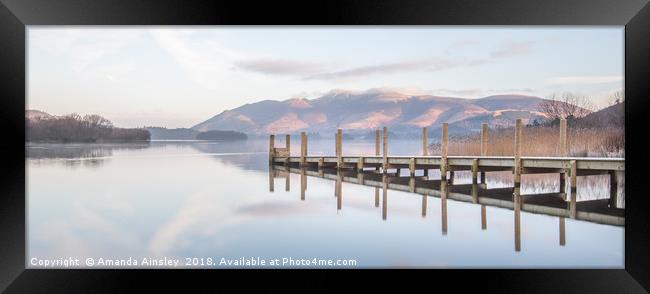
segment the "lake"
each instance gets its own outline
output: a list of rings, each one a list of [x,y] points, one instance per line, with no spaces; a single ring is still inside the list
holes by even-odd
[[[443,204],[440,198],[428,197],[424,210],[422,195],[389,190],[386,219],[375,201],[375,188],[346,182],[342,183],[342,204],[337,203],[334,181],[316,177],[306,177],[308,187],[301,201],[301,174],[289,173],[289,191],[285,190],[285,180],[276,177],[272,193],[269,188],[268,140],[251,140],[243,142],[174,141],[154,141],[149,143],[99,144],[31,144],[26,145],[27,241],[27,268],[40,268],[47,259],[59,268],[63,259],[78,258],[80,263],[71,267],[99,267],[103,268],[132,267],[196,267],[207,268],[272,267],[328,267],[320,260],[340,262],[335,267],[371,268],[376,267],[489,268],[624,268],[624,227],[523,212],[520,216],[520,251],[515,250],[515,224],[512,210],[450,200],[445,203],[447,229],[443,232]],[[608,190],[597,178],[579,181],[578,200],[606,198]],[[539,177],[529,182],[524,175],[523,194],[556,189],[556,177]],[[421,154],[421,141],[395,140],[390,143],[389,152],[394,155]],[[344,143],[344,154],[374,154],[374,141],[353,141]],[[334,140],[314,140],[309,142],[309,154],[333,154]],[[488,187],[506,186],[512,183],[506,173],[487,174]],[[471,178],[459,172],[457,182],[471,182]],[[293,140],[292,154],[300,151],[299,140]],[[284,146],[283,138],[277,138],[276,146]],[[269,264],[274,259],[280,260],[281,265]],[[566,236],[560,245],[561,228]],[[137,264],[121,263],[126,260],[136,260]],[[619,206],[624,206],[624,196],[619,198]],[[484,208],[485,224],[481,221]],[[90,257],[92,265],[84,263]]]

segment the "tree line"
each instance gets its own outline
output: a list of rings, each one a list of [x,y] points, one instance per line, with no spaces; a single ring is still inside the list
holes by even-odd
[[[113,141],[146,141],[150,140],[150,134],[148,130],[136,128],[120,128],[114,127],[111,121],[99,115],[93,114],[83,116],[74,113],[65,116],[30,119],[26,117],[26,141],[45,141],[68,142],[90,142]]]

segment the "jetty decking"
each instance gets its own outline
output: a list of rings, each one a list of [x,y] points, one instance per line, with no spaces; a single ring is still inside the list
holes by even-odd
[[[309,156],[307,137],[305,133],[301,133],[301,148],[299,156],[292,156],[290,150],[290,135],[286,135],[285,148],[275,148],[275,135],[270,135],[269,163],[274,171],[279,164],[289,171],[299,172],[302,167],[308,175],[336,179],[339,175],[343,175],[343,181],[356,182],[360,184],[412,192],[419,194],[508,208],[615,225],[624,225],[624,210],[616,207],[618,186],[617,176],[625,171],[625,162],[623,158],[549,157],[529,157],[521,155],[521,140],[523,128],[520,119],[515,123],[514,156],[487,156],[488,134],[487,124],[483,124],[481,134],[481,156],[448,156],[448,124],[442,124],[442,155],[434,156],[428,155],[428,144],[426,127],[422,131],[422,154],[411,156],[392,156],[388,154],[388,135],[387,128],[383,127],[383,132],[376,130],[375,155],[342,155],[342,129],[338,130],[335,136],[335,154],[330,156]],[[609,175],[610,183],[609,199],[577,201],[577,177],[602,174]],[[560,185],[558,193],[532,195],[520,195],[521,174],[539,174],[559,174]],[[491,189],[485,184],[485,172],[512,171],[514,178],[514,187]],[[453,185],[454,171],[472,171],[472,185]],[[566,120],[560,122],[560,149],[563,155],[567,153],[567,141]],[[430,169],[440,170],[440,180],[430,180],[428,174]],[[409,176],[401,177],[401,169],[409,169]],[[422,171],[423,177],[415,177],[417,169]],[[335,174],[323,172],[332,169],[338,170]],[[380,155],[380,141],[383,141],[383,151]],[[346,172],[354,172],[354,176],[349,176]]]

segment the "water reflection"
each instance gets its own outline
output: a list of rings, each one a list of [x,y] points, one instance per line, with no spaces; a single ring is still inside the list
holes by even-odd
[[[64,144],[46,143],[30,143],[26,144],[25,149],[26,159],[35,165],[54,164],[65,166],[70,168],[87,167],[95,168],[99,167],[112,156],[114,151],[121,150],[131,150],[144,149],[149,147],[149,142],[141,142],[139,143],[99,144],[93,143]]]
[[[104,147],[111,153],[90,153],[80,161],[102,160],[102,164],[95,167],[80,165],[74,169],[68,168],[50,155],[26,155],[29,256],[56,258],[68,256],[91,257],[153,257],[220,256],[237,259],[243,256],[279,257],[358,258],[360,267],[564,267],[570,266],[623,267],[623,228],[572,219],[559,219],[546,211],[531,212],[532,208],[544,208],[525,196],[520,214],[520,253],[513,250],[513,210],[509,207],[513,196],[500,198],[491,194],[502,191],[489,173],[486,184],[473,188],[463,177],[463,172],[456,170],[454,185],[449,186],[444,206],[437,171],[432,169],[427,176],[397,177],[368,170],[358,173],[343,170],[339,178],[335,170],[298,169],[276,166],[269,170],[266,140],[259,143],[241,144],[194,142],[154,142],[141,148]],[[322,144],[324,152],[332,149],[332,144],[310,141],[310,153]],[[551,213],[566,211],[566,206],[549,208]],[[578,219],[587,208],[578,205]],[[62,144],[51,148],[66,149],[71,145]],[[392,151],[410,153],[395,147]],[[448,233],[443,233],[443,219]],[[491,217],[488,231],[487,213]],[[482,250],[474,250],[479,243]]]
[[[384,222],[388,220],[388,194],[390,189],[401,190],[407,190],[414,195],[421,196],[420,216],[425,219],[427,215],[429,197],[440,197],[440,203],[441,234],[446,237],[449,229],[448,204],[450,193],[454,193],[455,200],[463,199],[462,193],[468,193],[466,202],[480,206],[480,225],[482,231],[487,231],[487,205],[480,203],[486,199],[497,199],[502,207],[509,196],[512,202],[514,251],[519,253],[522,249],[522,209],[524,196],[519,194],[517,189],[497,189],[502,194],[496,194],[488,190],[486,184],[462,184],[454,185],[450,183],[451,179],[445,180],[433,180],[426,176],[418,177],[413,176],[407,177],[400,177],[398,173],[381,173],[375,170],[357,172],[352,170],[328,169],[290,168],[286,166],[270,166],[269,175],[282,175],[288,183],[291,173],[297,172],[300,177],[300,199],[304,201],[308,176],[332,179],[334,183],[334,196],[336,200],[337,214],[342,210],[343,202],[343,182],[374,187],[374,206],[378,208],[380,201],[379,190],[382,190],[381,204],[382,208],[381,217]],[[565,214],[571,215],[571,206],[566,206],[564,215],[559,217],[559,229],[558,233],[560,246],[566,246]],[[544,210],[536,207],[532,204],[528,204],[533,210],[544,214]],[[422,187],[427,187],[428,191],[422,194]],[[270,176],[271,181],[276,176]],[[603,213],[600,209],[597,213]]]

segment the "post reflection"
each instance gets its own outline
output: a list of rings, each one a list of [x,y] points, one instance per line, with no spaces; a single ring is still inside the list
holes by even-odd
[[[421,214],[423,218],[426,217],[427,207],[427,200],[428,196],[426,195],[422,195],[422,205]]]
[[[388,183],[388,176],[384,174],[382,177],[383,192],[382,207],[382,219],[385,220],[387,219],[387,203]]]
[[[521,196],[519,195],[515,195],[514,200],[514,223],[515,245],[515,251],[517,252],[521,251],[521,200]]]
[[[420,182],[421,178],[416,179],[412,177],[408,180],[404,178],[397,178],[390,174],[368,173],[354,174],[349,171],[342,171],[324,170],[326,177],[335,181],[334,193],[336,200],[337,214],[342,211],[343,195],[342,190],[343,180],[355,185],[372,186],[374,190],[374,206],[379,207],[381,202],[382,221],[387,221],[388,193],[389,188],[404,192],[412,191],[414,186],[420,194],[412,194],[421,196],[421,217],[426,218],[427,214],[429,197],[433,197],[429,193],[436,190],[434,184],[439,183],[438,191],[441,203],[441,235],[446,236],[448,232],[448,199],[457,200],[458,194],[462,194],[466,202],[472,202],[480,205],[481,221],[481,230],[487,230],[487,207],[489,202],[479,201],[492,199],[487,191],[479,198],[479,192],[483,193],[482,187],[477,184],[463,184],[453,185],[446,181],[428,181]],[[306,200],[307,176],[317,176],[317,171],[303,168],[286,170],[284,166],[269,171],[269,191],[274,192],[274,178],[279,177],[285,177],[285,189],[289,191],[291,173],[298,173],[300,177],[300,201]],[[514,221],[514,252],[522,251],[522,235],[521,219],[523,200],[523,196],[518,193],[518,189],[508,191],[511,196]],[[558,231],[559,246],[566,246],[566,219],[569,215],[559,216]],[[464,196],[471,193],[471,200]],[[381,197],[379,192],[380,188],[382,192]]]
[[[564,227],[564,218],[562,217],[560,217],[560,246],[564,246],[566,243],[566,237],[565,233],[566,231]]]
[[[335,196],[337,199],[337,211],[340,211],[342,208],[342,176],[341,172],[337,172],[337,174],[335,186]]]
[[[441,196],[441,206],[442,230],[442,234],[445,235],[447,234],[447,199],[449,190],[448,185],[446,180],[442,180],[440,183],[440,188],[441,188],[440,192]]]
[[[377,187],[374,188],[375,194],[375,207],[379,207],[379,188]]]
[[[305,200],[305,192],[307,188],[307,178],[305,169],[301,169],[300,173],[301,185],[300,199],[303,201]]]
[[[285,173],[285,191],[290,191],[290,173],[288,169],[288,167]]]
[[[482,230],[486,230],[487,228],[486,208],[486,206],[485,205],[481,205],[481,228]]]
[[[269,168],[269,190],[270,192],[274,192],[274,179],[276,172],[271,165]]]

